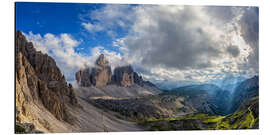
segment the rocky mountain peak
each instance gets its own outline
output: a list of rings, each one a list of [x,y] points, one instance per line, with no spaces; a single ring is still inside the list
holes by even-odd
[[[75,76],[78,84],[81,86],[86,87],[92,86],[92,85],[97,87],[101,87],[106,85],[111,82],[112,74],[111,68],[108,61],[105,56],[106,55],[102,54],[97,58],[95,65],[96,63],[95,67],[89,68],[91,67],[84,68],[86,69],[81,69],[80,71],[76,72]]]
[[[87,87],[91,86],[90,75],[90,69],[88,68],[84,68],[86,69],[82,69],[77,72],[76,71],[75,77],[77,81],[77,82],[80,86]]]
[[[101,54],[97,59],[95,63],[96,64],[94,67],[90,68],[88,67],[77,72],[75,75],[77,82],[80,86],[87,87],[94,85],[92,86],[100,87],[104,86],[108,84],[115,84],[123,87],[127,87],[132,86],[136,84],[143,87],[145,85],[152,87],[155,87],[155,85],[148,81],[144,81],[142,77],[137,74],[133,69],[131,65],[122,66],[114,68],[114,73],[112,76],[111,66],[110,68],[109,62],[106,58],[104,54]]]
[[[117,84],[121,86],[126,87],[134,85],[134,72],[132,67],[130,66],[132,65],[127,65],[129,66],[124,66],[115,68],[113,77],[113,81]]]
[[[103,67],[109,66],[108,65],[109,63],[104,54],[101,54],[96,61],[96,65]]]
[[[16,106],[21,113],[17,115],[20,117],[25,117],[24,114],[30,113],[25,111],[28,104],[33,103],[43,106],[57,118],[57,119],[62,120],[69,122],[71,121],[72,117],[66,110],[66,106],[69,105],[75,106],[78,105],[72,86],[67,84],[65,77],[57,66],[55,61],[48,55],[36,50],[31,42],[28,42],[24,36],[21,31],[17,31],[16,34],[15,46],[16,62]]]

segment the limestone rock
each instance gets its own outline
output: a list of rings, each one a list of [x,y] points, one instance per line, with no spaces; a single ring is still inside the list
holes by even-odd
[[[115,83],[121,86],[126,87],[134,85],[134,73],[132,68],[129,64],[128,66],[119,67],[115,68],[114,72],[113,79]]]
[[[141,75],[140,77],[135,71],[134,74],[134,83],[139,84],[137,85],[143,86],[143,82],[144,82]]]
[[[89,68],[85,68],[87,69],[81,69],[80,71],[76,72],[75,77],[77,81],[77,82],[80,86],[87,87],[91,86],[90,75]]]
[[[77,106],[77,100],[71,85],[68,85],[65,79],[60,70],[57,66],[54,60],[49,56],[40,52],[35,50],[32,43],[27,41],[23,34],[19,31],[17,31],[15,44],[16,54],[16,106],[21,115],[28,116],[26,108],[25,110],[25,105],[31,102],[42,105],[58,119],[66,121],[71,123],[72,117],[66,110],[66,106],[68,105]]]
[[[140,77],[136,72],[135,73],[131,65],[116,67],[114,70],[114,75],[112,75],[111,68],[109,64],[109,62],[106,58],[104,54],[101,54],[98,58],[95,63],[95,66],[90,69],[89,67],[79,70],[81,71],[76,72],[75,77],[79,86],[86,87],[92,86],[92,85],[96,87],[101,87],[105,86],[109,84],[115,84],[124,87],[129,87],[135,85],[133,84],[137,84],[142,87],[153,88],[151,87],[158,89],[155,85],[148,81],[144,81],[141,75]]]
[[[102,67],[106,67],[109,63],[104,54],[101,54],[96,61],[96,65]]]
[[[92,70],[90,77],[92,84],[97,87],[101,87],[106,85],[111,82],[112,73],[111,70],[110,66],[98,67],[97,65],[94,69],[93,67]]]
[[[105,54],[101,54],[98,58],[95,63],[95,67],[92,67],[90,73],[90,68],[88,67],[84,69],[79,70],[81,71],[76,72],[75,77],[79,86],[88,87],[92,85],[97,87],[101,87],[106,85],[110,83],[111,82],[112,74],[111,68],[108,61],[104,55]]]
[[[105,54],[101,54],[98,58],[95,63],[96,63],[95,67],[92,68],[91,70],[92,70],[90,75],[90,79],[92,84],[97,87],[101,87],[106,85],[111,82],[112,73],[111,70],[111,66],[110,68],[109,63],[108,61],[104,55]]]

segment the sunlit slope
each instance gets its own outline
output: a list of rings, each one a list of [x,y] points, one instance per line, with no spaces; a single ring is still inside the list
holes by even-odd
[[[258,97],[256,97],[246,101],[238,111],[232,114],[225,116],[210,115],[201,113],[193,114],[189,114],[184,116],[180,116],[175,118],[153,119],[150,119],[143,122],[140,124],[147,126],[149,130],[160,130],[158,131],[167,130],[204,130],[202,129],[209,130],[230,129],[258,129],[259,127],[259,121],[258,117],[259,103]]]

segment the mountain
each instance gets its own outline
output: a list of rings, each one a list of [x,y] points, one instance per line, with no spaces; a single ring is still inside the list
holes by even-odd
[[[114,69],[114,73],[112,76],[111,68],[107,59],[104,55],[105,54],[101,54],[96,61],[96,62],[95,66],[91,68],[87,67],[78,71],[75,76],[76,79],[78,84],[83,87],[88,87],[92,85],[96,87],[102,87],[109,84],[113,84],[118,85],[123,87],[127,87],[132,86],[136,84],[143,87],[145,85],[151,86],[152,87],[156,87],[155,85],[148,81],[144,81],[142,77],[137,74],[139,73],[134,72],[134,71],[131,65],[117,67]],[[102,83],[102,85],[96,85],[100,83]]]
[[[53,114],[53,116],[60,121],[64,121],[70,123],[72,123],[75,119],[72,114],[67,111],[67,105],[73,108],[79,106],[73,89],[71,84],[67,84],[65,77],[61,74],[60,70],[56,65],[55,61],[49,56],[38,51],[36,51],[31,42],[27,42],[25,38],[19,30],[16,33],[15,51],[16,57],[16,108],[19,113],[17,114],[16,121],[21,122],[29,122],[33,119],[35,125],[39,125],[37,127],[46,131],[46,129],[42,123],[46,123],[47,119],[43,115],[47,116],[51,118]]]
[[[86,86],[87,87],[92,85],[96,87],[101,87],[106,85],[111,82],[112,73],[111,68],[108,61],[105,57],[104,54],[101,54],[98,58],[95,63],[95,67],[91,68],[91,72],[90,69],[90,68],[81,69],[80,71],[76,72],[75,78],[76,78],[78,84],[82,86]]]
[[[217,86],[213,84],[200,84],[198,85],[190,85],[177,88],[171,90],[164,93],[163,94],[177,95],[186,97],[186,101],[187,99],[198,111],[199,112],[211,114],[225,115],[228,114],[228,107],[230,103],[230,99],[231,93],[225,90],[224,90]]]
[[[172,89],[173,90],[182,90],[180,89],[187,90],[199,90],[208,92],[210,94],[214,94],[214,92],[218,91],[222,91],[222,89],[216,85],[212,84],[200,84],[196,85],[189,85],[176,88]]]
[[[211,84],[190,85],[177,88],[167,92],[167,94],[177,95],[182,96],[188,97],[189,101],[192,102],[193,106],[198,109],[200,110],[200,112],[211,114],[224,115],[230,114],[235,112],[243,102],[251,98],[255,97],[259,95],[258,91],[259,87],[259,80],[258,76],[254,76],[254,77],[245,80],[241,82],[238,82],[239,84],[235,86],[235,88],[232,92],[228,90],[224,90],[215,85]]]
[[[73,85],[67,83],[59,68],[57,66],[54,60],[48,55],[36,50],[31,42],[28,42],[21,31],[17,31],[15,39],[15,48],[16,60],[15,67],[16,79],[15,83],[16,89],[15,88],[16,96],[16,122],[15,133],[37,133],[44,132],[46,133],[51,132],[55,133],[60,132],[64,133],[73,132],[79,132],[122,131],[134,131],[143,130],[144,128],[140,127],[134,122],[125,121],[118,118],[112,114],[104,111],[90,104],[79,96],[77,91],[71,86]],[[97,81],[102,80],[102,77],[98,76]]]
[[[228,90],[230,92],[234,92],[235,88],[242,82],[247,79],[243,77],[242,77],[226,76],[228,77],[225,77],[224,79],[217,81],[215,81],[215,84],[221,88],[225,90]]]
[[[202,83],[198,82],[197,82],[185,80],[155,80],[155,85],[159,87],[161,89],[166,90],[170,90],[176,88],[182,87],[190,85],[198,85]]]
[[[236,87],[232,97],[230,112],[233,112],[237,110],[242,103],[246,100],[254,97],[259,96],[259,77],[257,76],[255,76],[251,78],[246,80],[241,83]]]
[[[96,61],[96,65],[93,67],[87,67],[78,71],[75,76],[78,84],[79,84],[79,88],[76,88],[77,90],[84,99],[95,98],[123,98],[143,96],[150,95],[156,95],[162,92],[155,85],[148,81],[146,81],[134,71],[131,65],[116,67],[113,72],[114,74],[111,73],[111,68],[107,59],[102,53]]]

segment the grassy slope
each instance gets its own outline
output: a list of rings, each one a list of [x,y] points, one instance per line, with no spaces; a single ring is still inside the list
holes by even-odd
[[[147,126],[148,126],[149,130],[154,130],[158,131],[167,130],[200,130],[205,129],[209,130],[218,129],[244,129],[259,128],[254,125],[258,125],[259,119],[257,115],[255,113],[254,109],[258,109],[258,97],[257,99],[253,100],[250,106],[247,108],[242,109],[232,114],[225,116],[220,116],[204,114],[203,113],[191,114],[174,118],[154,119],[149,119],[143,122],[141,122],[142,125]]]

